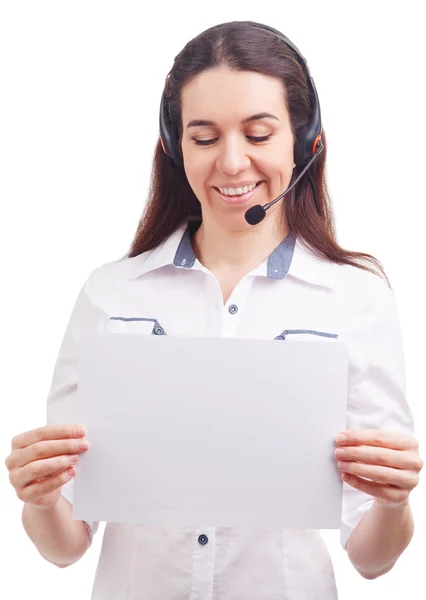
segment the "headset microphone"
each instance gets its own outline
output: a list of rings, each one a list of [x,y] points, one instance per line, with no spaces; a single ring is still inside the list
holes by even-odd
[[[316,159],[324,148],[321,139],[318,144],[318,148],[314,155],[289,188],[274,200],[262,206],[260,205],[255,205],[246,211],[245,216],[246,221],[251,225],[255,225],[261,222],[265,218],[267,210],[287,194],[298,182],[307,170]]]

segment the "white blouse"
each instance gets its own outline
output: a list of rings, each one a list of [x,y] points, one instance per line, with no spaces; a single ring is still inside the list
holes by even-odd
[[[61,403],[76,394],[78,382],[77,355],[81,335],[88,330],[160,335],[211,336],[269,339],[277,339],[277,343],[298,339],[344,341],[349,353],[347,429],[379,428],[413,434],[414,425],[405,390],[405,369],[401,334],[394,293],[381,277],[351,266],[334,264],[321,258],[306,248],[291,232],[263,264],[246,275],[238,284],[225,306],[217,278],[197,261],[192,248],[189,228],[185,223],[158,247],[141,255],[104,264],[92,272],[78,294],[59,352],[47,401],[47,424],[60,422]],[[91,600],[299,600],[338,599],[331,557],[319,530],[278,529],[274,531],[231,527],[166,527],[107,523],[91,596]],[[344,550],[354,528],[373,503],[372,497],[344,483],[340,538]],[[63,486],[62,494],[73,504],[73,483],[73,479]],[[91,542],[98,528],[99,522],[85,522]]]

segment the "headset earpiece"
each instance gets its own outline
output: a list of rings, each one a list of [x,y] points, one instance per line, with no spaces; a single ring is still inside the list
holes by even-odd
[[[178,166],[183,166],[183,161],[178,149],[178,132],[176,126],[170,120],[169,116],[167,96],[165,90],[163,90],[160,107],[160,141],[164,152],[173,159]]]

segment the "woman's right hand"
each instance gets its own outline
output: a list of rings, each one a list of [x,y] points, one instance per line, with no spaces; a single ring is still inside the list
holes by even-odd
[[[43,509],[53,506],[59,501],[61,494],[61,487],[75,475],[74,465],[78,462],[80,454],[88,449],[88,442],[84,438],[85,432],[77,436],[76,429],[80,426],[66,424],[64,425],[47,425],[15,436],[12,440],[12,451],[5,461],[6,466],[9,472],[9,479],[19,499],[35,508]],[[79,443],[86,443],[86,448],[79,447]]]

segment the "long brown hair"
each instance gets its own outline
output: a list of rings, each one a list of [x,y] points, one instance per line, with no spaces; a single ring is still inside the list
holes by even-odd
[[[308,122],[311,109],[310,96],[306,74],[295,57],[293,50],[269,32],[251,25],[246,21],[233,21],[209,28],[188,42],[177,56],[166,80],[166,89],[169,99],[170,119],[176,123],[179,133],[179,149],[182,136],[181,103],[181,90],[196,76],[205,70],[223,66],[238,71],[252,71],[277,78],[283,82],[284,100],[289,114],[294,142],[299,130]],[[307,173],[285,197],[282,204],[288,226],[304,243],[322,257],[339,264],[348,264],[374,273],[384,277],[389,285],[389,281],[380,262],[370,254],[346,250],[339,245],[336,238],[334,217],[325,174],[327,150],[326,136],[323,127],[322,136],[324,150],[309,168],[310,178],[315,186],[318,209]],[[189,184],[183,167],[176,165],[172,159],[164,154],[159,138],[155,150],[148,199],[127,257],[133,257],[157,246],[189,219],[201,219],[200,203]],[[298,166],[293,169],[293,181],[304,167]]]

